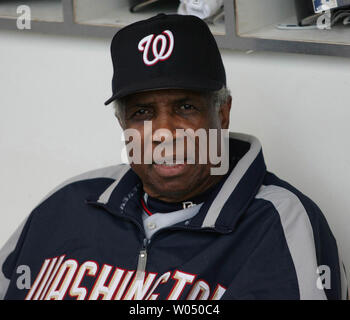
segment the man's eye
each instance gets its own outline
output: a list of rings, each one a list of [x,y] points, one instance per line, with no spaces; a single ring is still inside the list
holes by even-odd
[[[196,109],[193,105],[187,104],[182,104],[184,105],[180,106],[180,109],[183,111],[189,111],[196,110]]]
[[[133,115],[133,117],[137,117],[144,116],[148,115],[150,113],[149,110],[145,109],[140,109],[136,111]]]

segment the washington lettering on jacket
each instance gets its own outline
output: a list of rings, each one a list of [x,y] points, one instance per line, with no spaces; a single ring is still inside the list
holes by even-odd
[[[230,133],[230,157],[236,161],[234,166],[191,219],[159,230],[148,240],[145,235],[140,200],[143,193],[141,181],[128,165],[123,164],[91,171],[68,180],[51,192],[29,215],[0,251],[0,298],[11,300],[94,300],[98,299],[117,300],[189,300],[276,299],[347,299],[347,283],[336,241],[323,214],[313,201],[289,184],[267,171],[260,142],[255,137],[238,133]]]

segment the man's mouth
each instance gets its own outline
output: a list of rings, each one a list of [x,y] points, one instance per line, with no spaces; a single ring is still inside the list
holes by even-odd
[[[176,161],[168,161],[170,162],[155,163],[155,161],[152,165],[158,175],[165,177],[168,177],[180,175],[186,168],[188,165],[185,160],[179,163],[174,162]]]

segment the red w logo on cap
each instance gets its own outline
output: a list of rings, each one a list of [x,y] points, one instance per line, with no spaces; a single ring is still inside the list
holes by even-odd
[[[154,34],[149,35],[145,37],[139,42],[138,47],[139,51],[143,52],[143,60],[146,65],[149,66],[155,65],[157,62],[166,60],[170,57],[173,51],[174,45],[174,37],[172,31],[166,30],[154,38]],[[149,58],[149,52],[151,45],[154,58],[151,61]],[[161,42],[160,48],[158,48],[158,43]]]

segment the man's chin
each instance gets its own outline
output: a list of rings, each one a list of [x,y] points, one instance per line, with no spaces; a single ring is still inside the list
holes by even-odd
[[[148,180],[151,182],[144,185],[145,191],[151,196],[158,199],[168,202],[179,202],[187,199],[193,188],[189,177],[187,175],[182,177],[184,178],[180,179],[169,177],[164,178],[160,177],[155,178]]]
[[[149,192],[147,193],[151,196],[160,200],[171,203],[180,202],[185,201],[188,197],[188,191],[186,190],[181,189],[165,188],[161,188],[161,189],[157,191],[153,194]],[[157,190],[157,188],[154,189]]]

